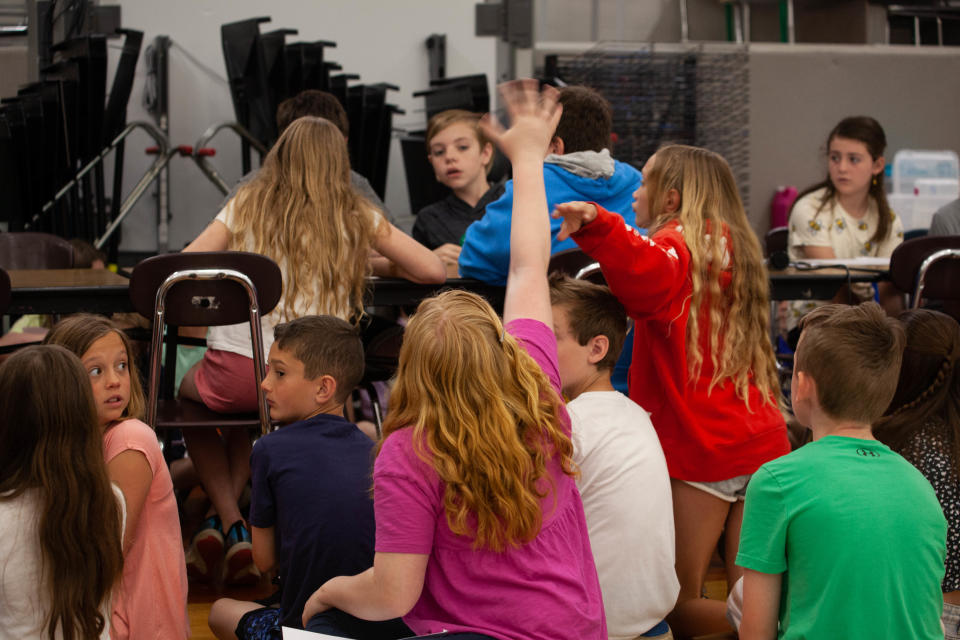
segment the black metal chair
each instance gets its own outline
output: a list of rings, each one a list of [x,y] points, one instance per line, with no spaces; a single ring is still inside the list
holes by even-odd
[[[920,302],[920,294],[931,299],[956,300],[960,295],[960,283],[953,278],[953,269],[947,265],[953,262],[948,254],[942,254],[935,260],[928,262],[929,258],[943,250],[960,250],[960,236],[928,236],[902,242],[892,253],[890,261],[890,276],[893,283],[898,289],[910,294],[910,306],[916,308]],[[918,291],[922,269],[924,273],[923,291]],[[954,289],[949,288],[952,283]]]
[[[601,270],[599,263],[579,249],[575,248],[558,252],[552,255],[548,267],[548,273],[558,271],[575,279],[584,279],[597,284],[605,285],[606,281]]]
[[[69,269],[74,267],[74,248],[67,240],[55,235],[38,232],[11,232],[9,233],[0,233],[0,268],[11,270],[28,269]]]
[[[142,261],[134,268],[129,287],[131,300],[138,313],[152,320],[153,326],[150,351],[148,384],[149,392],[146,422],[156,429],[204,427],[215,426],[223,428],[259,427],[264,434],[271,428],[264,394],[260,386],[265,374],[260,317],[273,309],[279,301],[282,289],[282,275],[276,263],[262,255],[243,252],[198,252],[160,255]],[[173,397],[173,363],[175,359],[177,326],[218,326],[242,323],[247,321],[250,325],[259,412],[251,415],[215,413],[199,403]],[[164,325],[168,325],[167,367],[164,383],[164,398],[160,398],[161,349]]]
[[[5,270],[0,269],[0,316],[7,310],[11,300],[11,282],[9,276]]]

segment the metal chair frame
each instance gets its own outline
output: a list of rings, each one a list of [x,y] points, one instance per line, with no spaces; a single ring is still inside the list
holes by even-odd
[[[260,320],[260,311],[256,288],[252,280],[241,272],[231,269],[218,269],[214,268],[177,271],[166,278],[157,291],[151,343],[149,385],[149,401],[147,409],[147,423],[155,428],[156,417],[159,397],[160,367],[163,331],[165,327],[166,297],[171,288],[181,282],[195,280],[231,280],[239,283],[247,293],[250,303],[249,314],[255,376],[257,385],[258,405],[261,430],[265,434],[271,430],[265,395],[260,385],[267,374],[262,355],[263,351],[263,341]],[[194,298],[194,304],[202,305],[209,300],[198,300]]]
[[[947,248],[936,251],[924,259],[919,268],[918,273],[917,285],[913,295],[912,306],[913,310],[919,308],[922,300],[922,295],[927,284],[926,279],[928,270],[936,263],[950,259],[956,259],[960,260],[960,249],[953,249]]]

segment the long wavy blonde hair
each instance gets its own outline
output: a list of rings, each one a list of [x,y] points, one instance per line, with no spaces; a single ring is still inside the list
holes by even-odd
[[[541,499],[549,493],[548,459],[556,457],[565,473],[575,475],[571,441],[559,422],[560,399],[538,364],[504,329],[493,309],[480,296],[464,291],[448,291],[422,302],[406,329],[395,386],[383,432],[385,437],[401,428],[413,428],[412,438],[417,455],[434,468],[445,485],[444,506],[448,525],[455,534],[474,537],[474,547],[499,551],[534,539],[542,525]]]
[[[372,246],[376,232],[370,211],[375,207],[351,186],[349,158],[345,138],[334,124],[322,118],[302,117],[291,123],[270,151],[257,175],[238,191],[234,204],[234,229],[228,247],[233,250],[250,250],[274,259],[284,267],[283,298],[276,311],[284,321],[306,314],[327,314],[358,321],[362,315],[365,278],[368,272],[367,254]],[[304,307],[295,307],[295,300],[303,297]]]
[[[682,224],[682,234],[691,254],[690,274],[692,283],[690,318],[687,325],[687,349],[690,380],[700,377],[704,357],[698,345],[701,331],[709,331],[708,344],[713,373],[709,389],[729,379],[733,381],[737,395],[749,405],[748,392],[751,381],[767,397],[777,398],[779,393],[774,354],[769,338],[769,280],[762,261],[759,242],[748,222],[732,172],[723,157],[706,149],[682,145],[669,145],[658,150],[647,180],[650,209],[656,216],[652,226],[654,231],[675,220]],[[672,188],[680,194],[680,206],[675,212],[665,213],[665,199]],[[723,270],[729,270],[732,282],[725,288],[720,286],[720,277]],[[700,326],[704,313],[707,319],[706,327]]]

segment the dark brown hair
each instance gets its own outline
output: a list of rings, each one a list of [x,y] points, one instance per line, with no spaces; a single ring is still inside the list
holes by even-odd
[[[305,116],[319,117],[330,121],[340,130],[345,138],[349,133],[349,123],[347,115],[343,107],[337,98],[331,94],[323,91],[310,89],[302,91],[295,96],[281,102],[277,109],[276,116],[278,135],[282,135],[288,126],[294,121]]]
[[[60,633],[64,640],[92,640],[100,636],[107,622],[101,610],[122,572],[121,510],[110,483],[103,453],[102,430],[98,421],[89,380],[77,356],[62,347],[46,345],[23,348],[12,355],[0,366],[0,500],[10,500],[31,489],[38,492],[39,521],[36,532],[45,581],[40,587],[49,603],[46,636],[52,640]]]
[[[610,291],[608,287],[582,280],[576,280],[557,272],[550,275],[550,290],[551,304],[565,308],[572,333],[580,345],[585,346],[594,336],[603,335],[608,339],[609,346],[604,358],[596,364],[598,369],[612,371],[620,355],[627,332],[627,315],[624,307]]]
[[[613,114],[611,104],[597,91],[585,86],[570,86],[560,89],[558,101],[564,108],[554,136],[564,140],[564,154],[588,150],[599,151],[610,146],[612,130]]]
[[[824,412],[832,418],[872,425],[884,412],[896,391],[905,340],[904,328],[894,319],[887,316],[877,303],[869,302],[856,306],[832,304],[816,308],[801,319],[801,340],[795,356],[795,371],[807,373],[814,381],[820,406]]]
[[[81,358],[96,341],[113,332],[121,339],[127,354],[127,364],[130,381],[130,396],[128,404],[123,414],[125,418],[143,419],[146,401],[129,337],[108,318],[91,314],[77,314],[63,319],[54,326],[44,339],[43,343],[63,346]]]
[[[906,343],[898,386],[884,417],[877,423],[876,436],[897,451],[901,451],[916,431],[928,424],[938,430],[948,448],[955,469],[960,475],[960,376],[957,372],[957,364],[960,359],[960,324],[951,316],[932,310],[918,309],[904,312],[899,316],[906,332]]]
[[[324,375],[330,375],[336,380],[337,386],[336,400],[342,403],[362,379],[364,371],[364,356],[363,345],[357,329],[342,319],[327,315],[321,316],[305,316],[276,326],[274,330],[275,343],[279,348],[292,353],[304,366],[304,377],[310,381]]]
[[[865,145],[873,161],[882,156],[886,148],[886,138],[883,128],[874,118],[867,116],[853,116],[841,120],[831,131],[827,139],[826,152],[828,156],[830,143],[837,137],[858,141]],[[869,241],[875,245],[881,243],[889,237],[892,227],[893,214],[886,197],[884,183],[884,172],[882,171],[876,175],[869,188],[869,196],[876,200],[878,211],[878,222],[876,231]],[[794,205],[804,196],[820,189],[826,189],[816,213],[820,213],[836,194],[836,190],[830,179],[828,171],[827,177],[822,181],[802,191],[794,202]]]

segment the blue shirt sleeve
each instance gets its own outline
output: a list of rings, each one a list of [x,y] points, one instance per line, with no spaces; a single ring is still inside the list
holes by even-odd
[[[459,272],[461,277],[472,278],[496,285],[505,285],[509,268],[510,250],[510,235],[512,215],[513,180],[506,183],[503,195],[498,199],[487,206],[483,217],[469,226],[466,232],[459,259]]]

